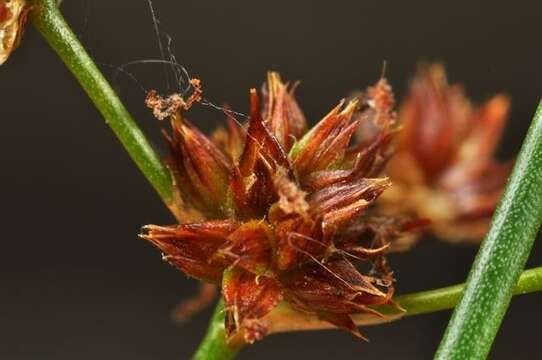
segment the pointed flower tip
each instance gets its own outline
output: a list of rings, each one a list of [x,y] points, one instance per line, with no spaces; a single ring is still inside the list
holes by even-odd
[[[444,87],[448,85],[448,81],[446,71],[444,65],[441,63],[434,63],[426,64],[428,63],[423,63],[418,65],[417,75],[414,81],[421,80],[426,80],[433,84],[435,87],[440,88]]]
[[[343,108],[346,101],[345,97],[344,99],[343,97],[339,102],[328,114],[325,118],[332,114],[335,115],[339,113]]]
[[[267,74],[267,78],[268,84],[273,90],[277,91],[279,86],[282,85],[283,85],[281,77],[279,73],[275,71],[269,71]]]
[[[348,103],[341,112],[340,115],[350,118],[355,111],[357,110],[360,100],[357,98],[350,100]],[[345,100],[343,98],[342,103],[343,104],[344,104]]]
[[[141,227],[141,231],[139,235],[142,236],[147,236],[155,229],[159,227],[160,226],[154,225],[145,225]]]
[[[257,88],[251,88],[249,91],[251,103],[251,105],[258,105],[259,107],[259,103],[253,103],[258,100],[258,93],[256,89]]]
[[[204,214],[217,216],[228,211],[225,207],[226,203],[230,175],[231,161],[221,148],[194,126],[177,114],[172,123],[173,136],[169,137],[170,147],[172,155],[169,162],[182,199],[196,209]]]
[[[505,121],[508,115],[511,104],[511,100],[509,96],[504,94],[497,94],[487,102],[486,107],[489,113],[488,117],[500,122]]]
[[[174,232],[174,228],[175,227],[171,226],[146,225],[141,228],[141,232],[137,235],[143,239],[149,241],[153,243],[162,241],[170,237]]]
[[[260,109],[259,98],[257,91],[255,88],[251,88],[250,91],[250,110],[251,119],[260,119],[261,117]]]

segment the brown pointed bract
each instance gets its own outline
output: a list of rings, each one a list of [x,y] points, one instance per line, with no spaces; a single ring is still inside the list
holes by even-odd
[[[250,343],[260,339],[265,334],[265,330],[255,324],[261,318],[274,308],[278,304],[282,297],[282,285],[276,279],[269,277],[256,275],[243,269],[237,267],[233,267],[224,272],[223,290],[226,312],[227,310],[225,327],[227,336],[230,336],[240,329],[244,329],[245,340]]]
[[[273,180],[275,173],[281,169],[293,176],[286,153],[282,147],[264,123],[260,112],[259,101],[256,91],[251,89],[251,115],[248,126],[244,149],[238,163],[234,165],[231,182],[231,187],[233,198],[237,211],[241,217],[260,217],[264,215],[271,204],[279,199]]]
[[[263,117],[267,125],[276,138],[286,151],[289,151],[294,142],[296,141],[305,133],[307,126],[305,118],[294,97],[294,93],[296,84],[292,86],[283,83],[278,73],[269,71],[267,81],[262,88],[264,96],[264,102]]]
[[[230,175],[231,161],[220,148],[196,128],[178,115],[172,119],[173,136],[166,135],[171,148],[171,157],[169,162],[183,199],[197,210],[211,216],[223,217],[225,211],[222,205],[226,200]]]
[[[229,157],[232,162],[237,162],[243,150],[245,134],[246,129],[238,121],[234,116],[229,108],[225,106],[225,110],[227,126],[225,129],[221,127],[214,131],[211,138],[218,146],[222,148],[225,154]]]
[[[221,281],[223,272],[228,265],[219,258],[216,257],[217,252],[227,243],[227,237],[239,226],[237,223],[227,220],[222,221],[208,221],[204,223],[196,223],[167,226],[163,226],[149,225],[144,227],[142,237],[150,241],[160,249],[164,254],[164,259],[184,272],[189,275],[199,279],[217,283]]]
[[[389,156],[391,140],[395,132],[392,93],[384,79],[360,98],[346,104],[342,102],[306,133],[306,121],[294,98],[293,87],[283,83],[277,73],[270,73],[264,86],[263,107],[255,90],[250,91],[250,119],[244,127],[232,119],[228,120],[228,127],[213,134],[213,142],[177,114],[172,124],[174,135],[168,135],[171,151],[170,163],[184,205],[190,206],[202,214],[204,221],[168,227],[146,226],[142,236],[156,245],[164,254],[164,258],[189,275],[222,285],[226,311],[226,330],[228,337],[242,331],[248,343],[257,340],[266,334],[265,321],[259,321],[283,299],[302,311],[312,313],[361,337],[349,315],[366,312],[375,313],[369,306],[390,303],[393,287],[391,272],[384,257],[390,243],[401,231],[385,231],[366,209],[391,185],[389,179],[379,175]],[[370,122],[372,127],[386,125],[359,144],[351,145],[351,138],[364,122]],[[362,274],[356,266],[363,264],[370,270],[370,276]]]

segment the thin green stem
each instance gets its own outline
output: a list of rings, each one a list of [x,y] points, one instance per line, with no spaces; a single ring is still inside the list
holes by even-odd
[[[419,292],[400,296],[394,299],[406,310],[405,316],[409,316],[426,313],[439,311],[453,308],[459,301],[465,284],[460,284],[443,288],[432,290]],[[542,267],[539,267],[527,270],[522,273],[516,286],[513,291],[513,295],[520,295],[538,291],[542,291]]]
[[[374,325],[397,320],[403,317],[451,309],[458,303],[465,285],[461,284],[448,287],[398,296],[394,300],[406,311],[401,311],[395,307],[383,306],[375,308],[385,316],[384,318],[368,314],[364,314],[353,316],[357,325]],[[203,359],[224,360],[232,359],[242,347],[242,342],[237,341],[225,343],[223,303],[220,301],[210,322],[209,329],[205,337],[201,343],[194,357],[197,360]],[[316,316],[298,312],[284,302],[263,319],[267,326],[270,333],[327,329],[334,327],[329,323],[319,320]],[[538,267],[523,272],[513,292],[515,295],[519,295],[542,290],[542,267]]]
[[[200,345],[193,357],[193,360],[226,360],[233,359],[244,343],[238,341],[226,342],[224,323],[225,314],[223,301],[221,300],[218,304],[211,319],[207,332]]]
[[[525,264],[542,221],[542,101],[537,110],[500,203],[495,212],[491,227],[472,266],[462,298],[454,312],[436,355],[434,359],[486,359],[510,301],[513,289]]]
[[[59,11],[55,0],[33,0],[30,16],[32,23],[62,60],[78,81],[91,99],[133,160],[165,202],[169,206],[172,200],[172,183],[170,175],[167,169],[144,135],[107,81],[96,66],[66,22]]]

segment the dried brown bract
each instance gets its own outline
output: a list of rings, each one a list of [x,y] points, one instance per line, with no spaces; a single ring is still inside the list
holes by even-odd
[[[349,315],[366,312],[373,313],[372,305],[389,304],[393,293],[393,277],[385,258],[389,242],[402,235],[400,222],[388,217],[386,225],[366,211],[390,184],[389,179],[379,175],[389,157],[391,139],[395,133],[391,90],[383,80],[369,91],[361,101],[341,102],[314,127],[308,132],[305,118],[294,97],[293,87],[283,83],[277,73],[269,73],[262,103],[255,89],[250,92],[251,114],[247,126],[236,126],[237,121],[230,119],[227,126],[209,139],[177,112],[172,119],[172,134],[167,136],[171,148],[170,165],[184,205],[200,214],[200,221],[169,226],[144,226],[142,237],[150,241],[162,251],[166,260],[190,276],[221,285],[226,307],[226,332],[229,337],[241,330],[247,342],[259,341],[268,331],[261,319],[283,299],[301,311],[315,314],[322,319],[361,336]],[[362,121],[387,125],[362,144],[351,145],[352,136]],[[368,273],[361,272],[357,266],[363,264]]]

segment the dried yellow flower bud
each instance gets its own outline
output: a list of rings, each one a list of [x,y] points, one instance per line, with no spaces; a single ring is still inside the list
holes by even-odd
[[[24,26],[27,18],[29,7],[26,0],[0,0],[0,65],[4,63],[12,52],[19,44],[24,30]]]

